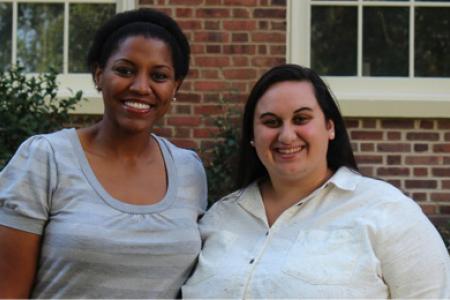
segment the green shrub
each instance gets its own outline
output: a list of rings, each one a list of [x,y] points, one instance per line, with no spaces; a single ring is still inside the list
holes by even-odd
[[[25,75],[24,68],[20,66],[16,66],[8,69],[0,74],[0,171],[14,153],[19,145],[27,138],[34,134],[51,132],[63,127],[64,122],[68,121],[69,115],[69,111],[75,108],[76,104],[82,100],[82,92],[78,91],[71,97],[64,99],[57,98],[58,86],[56,80],[57,72],[54,70],[33,77]]]
[[[210,205],[235,189],[234,181],[238,163],[238,156],[240,133],[240,127],[241,113],[240,109],[225,102],[221,102],[225,109],[225,113],[221,116],[213,118],[213,122],[218,130],[217,139],[213,147],[206,149],[202,149],[202,155],[205,160],[205,168],[208,181],[208,201]]]
[[[449,253],[450,255],[450,221],[447,222],[439,225],[436,225],[436,227],[440,234]]]

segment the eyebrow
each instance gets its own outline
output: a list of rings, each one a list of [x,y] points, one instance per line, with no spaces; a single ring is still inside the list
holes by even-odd
[[[293,114],[296,114],[300,112],[307,111],[313,111],[313,109],[309,107],[302,107],[297,109],[296,109]],[[268,116],[278,117],[277,116],[277,115],[271,112],[265,112],[263,113],[258,117],[262,118]]]

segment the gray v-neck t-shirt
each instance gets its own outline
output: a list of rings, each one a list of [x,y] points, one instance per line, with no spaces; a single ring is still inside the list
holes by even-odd
[[[167,192],[161,201],[152,205],[135,205],[126,203],[112,197],[98,181],[86,158],[75,129],[65,129],[51,134],[33,136],[23,143],[13,158],[0,174],[0,224],[11,228],[42,235],[42,245],[36,278],[32,293],[32,298],[174,298],[193,267],[201,246],[197,220],[206,208],[207,187],[204,170],[200,160],[194,152],[176,147],[165,139],[154,135],[163,155],[168,179]]]

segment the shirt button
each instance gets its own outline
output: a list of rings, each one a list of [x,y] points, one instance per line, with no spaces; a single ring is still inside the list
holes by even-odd
[[[254,260],[255,259],[251,259],[249,262],[249,264],[253,264]]]

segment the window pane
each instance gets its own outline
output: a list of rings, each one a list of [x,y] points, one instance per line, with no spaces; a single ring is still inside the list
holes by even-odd
[[[0,45],[1,43],[0,52],[0,72],[10,66],[11,62],[12,38],[12,5],[9,3],[0,3]]]
[[[334,7],[319,6],[312,7],[311,20],[311,65],[320,75],[356,75],[357,67],[357,7]]]
[[[416,8],[415,19],[415,76],[420,77],[450,77],[450,8]]]
[[[392,8],[368,7],[364,8],[363,23],[363,75],[368,76],[408,76],[409,70],[409,12],[408,8]]]
[[[93,29],[97,28],[110,17],[115,14],[116,4],[70,4],[69,31],[69,73],[85,73],[89,71],[86,65],[87,48],[88,50],[94,37],[95,30]]]
[[[61,72],[63,59],[63,28],[64,4],[19,3],[18,8],[18,20],[17,39],[18,59],[24,66],[27,72],[43,72],[48,71],[51,66]]]

